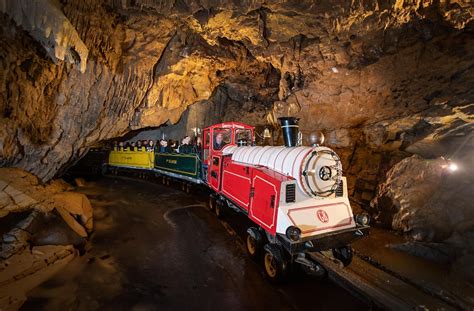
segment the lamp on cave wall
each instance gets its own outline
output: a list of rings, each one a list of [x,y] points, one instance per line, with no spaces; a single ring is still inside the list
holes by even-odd
[[[441,168],[451,173],[452,173],[456,172],[459,168],[458,164],[452,161],[451,159],[447,159],[443,157],[440,158],[445,162],[441,165]]]
[[[458,165],[456,163],[452,162],[448,165],[448,169],[452,172],[454,172],[458,170]]]

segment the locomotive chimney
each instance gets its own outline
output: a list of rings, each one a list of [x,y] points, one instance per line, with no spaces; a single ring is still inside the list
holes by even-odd
[[[299,119],[294,117],[280,117],[278,119],[282,128],[282,132],[284,140],[285,146],[288,147],[293,147],[297,146],[298,142],[299,124],[298,126]]]

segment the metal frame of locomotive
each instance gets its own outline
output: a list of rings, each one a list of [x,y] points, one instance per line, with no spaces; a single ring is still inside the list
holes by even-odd
[[[314,275],[322,275],[325,271],[323,267],[308,256],[308,252],[332,250],[333,256],[347,266],[351,261],[352,253],[350,243],[369,234],[368,216],[363,214],[354,216],[348,199],[346,178],[342,176],[341,161],[335,152],[325,146],[297,146],[298,127],[296,118],[281,118],[285,146],[248,146],[241,141],[254,142],[254,127],[242,123],[228,122],[214,125],[202,130],[202,150],[200,156],[158,153],[151,157],[153,161],[144,166],[117,161],[112,151],[108,165],[152,170],[159,174],[192,182],[206,184],[212,191],[208,205],[218,216],[222,215],[223,208],[229,207],[245,214],[256,225],[247,229],[246,247],[249,255],[252,259],[263,258],[266,276],[270,279],[276,281],[284,279],[295,265],[300,265],[307,272]],[[196,171],[184,170],[181,166],[183,157],[194,157]],[[226,144],[220,151],[215,148],[215,137],[219,133],[227,138]]]

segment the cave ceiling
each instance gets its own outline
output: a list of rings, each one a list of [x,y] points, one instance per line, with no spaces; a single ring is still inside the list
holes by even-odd
[[[53,178],[82,156],[94,144],[139,129],[177,122],[191,104],[235,97],[224,118],[252,122],[260,119],[260,125],[271,124],[277,115],[291,109],[300,119],[303,132],[324,129],[335,147],[351,149],[358,140],[373,148],[436,154],[429,145],[433,137],[451,131],[460,131],[472,125],[474,42],[472,34],[473,5],[463,1],[274,1],[120,1],[70,0],[54,1],[0,0],[0,35],[0,89],[0,165],[22,167],[45,180]],[[412,133],[414,128],[422,128],[421,135]]]

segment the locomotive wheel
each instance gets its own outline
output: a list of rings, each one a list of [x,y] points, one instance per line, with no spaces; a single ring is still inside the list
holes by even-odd
[[[352,262],[353,254],[352,246],[348,245],[346,246],[332,249],[333,256],[340,261],[341,261],[344,266],[344,267],[349,265]]]
[[[248,234],[247,237],[246,241],[247,251],[250,257],[255,257],[257,253],[257,243],[255,238]]]
[[[264,248],[265,251],[263,260],[264,264],[264,269],[266,278],[275,283],[281,283],[285,281],[288,275],[287,270],[287,264],[283,257],[283,253],[280,247],[274,244],[266,244]]]
[[[247,253],[251,259],[256,260],[260,258],[261,256],[263,245],[262,246],[263,239],[258,229],[252,227],[247,230],[246,248],[247,252]]]
[[[214,211],[214,210],[216,206],[216,201],[215,197],[211,194],[209,197],[209,199],[208,206],[210,211]]]

